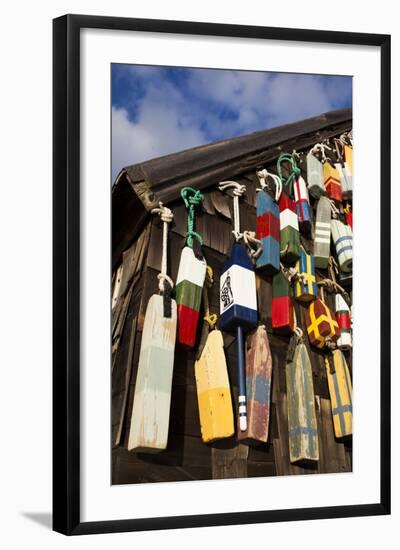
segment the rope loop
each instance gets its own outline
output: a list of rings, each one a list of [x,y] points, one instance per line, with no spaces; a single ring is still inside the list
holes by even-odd
[[[210,329],[214,329],[218,319],[218,316],[215,314],[211,314],[203,317],[203,318],[209,325]]]
[[[210,288],[212,287],[214,281],[213,276],[213,270],[210,265],[207,265],[206,269],[206,273],[205,282],[206,286]]]
[[[201,237],[195,230],[195,208],[202,203],[204,197],[203,196],[200,191],[195,189],[191,187],[185,187],[181,189],[181,196],[183,200],[188,213],[187,231],[186,238],[187,245],[191,248],[193,248],[193,238],[197,239],[201,246],[204,243]]]
[[[233,189],[233,193],[234,219],[234,225],[233,234],[237,242],[241,239],[243,235],[240,231],[240,220],[239,199],[246,191],[246,186],[238,183],[234,181],[224,181],[219,183],[218,187],[220,191],[224,191],[229,188]]]
[[[327,162],[328,160],[325,153],[325,149],[330,151],[332,150],[328,145],[321,142],[314,145],[309,152],[310,154],[314,154],[319,151],[321,152],[322,162],[323,163]]]
[[[166,223],[171,223],[173,220],[174,216],[172,211],[168,208],[163,205],[163,202],[159,201],[159,207],[151,209],[151,213],[156,214],[158,214],[161,220]]]
[[[167,273],[167,256],[168,234],[168,224],[172,222],[174,217],[172,212],[169,208],[165,207],[160,200],[158,207],[151,210],[151,213],[158,214],[163,223],[163,238],[162,247],[161,270],[158,276],[159,284],[159,290],[161,294],[164,294],[167,290],[165,282],[168,284],[168,291],[172,290],[174,284],[172,280]]]
[[[332,199],[328,199],[330,204],[333,218],[336,219],[339,217],[340,212],[335,203]]]
[[[325,347],[326,347],[331,351],[335,350],[337,346],[335,342],[334,342],[330,336],[326,336],[328,337],[325,337]]]
[[[303,337],[303,331],[300,327],[296,326],[293,331],[297,338],[297,341],[300,341]]]
[[[282,182],[281,178],[277,175],[269,172],[265,169],[256,172],[262,189],[256,189],[256,191],[260,191],[267,187],[272,193],[272,190],[266,181],[269,176],[275,183],[275,202],[278,202],[282,191]]]
[[[188,210],[192,207],[196,206],[202,203],[203,199],[203,196],[200,191],[188,186],[181,189],[181,196],[184,201],[185,205]]]
[[[301,171],[296,162],[293,155],[286,153],[279,155],[277,163],[277,169],[278,175],[281,180],[284,187],[286,187],[290,196],[292,195],[293,185],[294,181],[301,175]],[[282,171],[282,162],[289,162],[291,166],[291,171],[288,177],[284,177]]]
[[[243,231],[243,239],[245,244],[248,249],[250,257],[255,260],[261,253],[263,249],[262,242],[256,238],[256,235],[254,231]]]

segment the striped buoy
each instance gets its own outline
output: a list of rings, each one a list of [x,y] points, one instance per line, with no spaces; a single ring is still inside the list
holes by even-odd
[[[303,178],[301,176],[296,179],[294,184],[295,202],[297,213],[299,226],[301,230],[307,234],[311,232],[312,219],[308,193],[306,184]]]
[[[245,373],[244,342],[244,332],[256,326],[258,317],[255,275],[254,268],[244,245],[238,241],[244,236],[240,231],[239,197],[244,193],[246,187],[234,182],[220,182],[219,187],[220,191],[229,188],[234,188],[234,234],[236,241],[232,248],[230,256],[223,267],[220,279],[220,313],[219,326],[222,330],[236,333],[238,376],[238,411],[240,431],[247,431],[247,424],[246,388]]]
[[[339,327],[340,335],[337,341],[337,346],[341,349],[350,349],[352,346],[351,328],[350,313],[349,307],[344,299],[340,294],[336,294],[335,299],[335,303],[336,319]]]
[[[353,252],[353,239],[352,230],[350,226],[343,224],[340,220],[332,219],[331,222],[331,229],[332,237],[335,247],[339,265],[341,270],[345,273],[348,273],[352,271]]]
[[[275,331],[282,333],[292,333],[294,329],[294,309],[291,294],[291,287],[289,281],[281,271],[274,275],[272,283],[272,326]]]
[[[295,204],[294,202],[285,191],[283,191],[279,200],[280,220],[280,242],[281,258],[285,263],[294,264],[300,256],[300,238],[298,220]]]
[[[340,335],[338,324],[334,315],[328,307],[322,300],[318,298],[310,304],[306,314],[306,325],[310,343],[317,348],[322,349],[328,341],[336,342]]]
[[[327,159],[323,164],[324,176],[324,184],[326,192],[329,198],[337,202],[342,202],[342,192],[340,180],[340,175],[336,167],[331,165]]]
[[[281,193],[282,185],[280,178],[273,174],[268,173],[267,170],[257,172],[261,187],[257,194],[256,214],[257,218],[256,227],[256,235],[262,244],[262,252],[258,257],[256,263],[257,268],[272,272],[280,270],[280,214],[277,202]],[[268,192],[266,180],[268,176],[275,182],[275,201]]]
[[[202,255],[201,248],[202,240],[200,235],[194,231],[194,227],[195,207],[202,203],[202,196],[199,191],[189,187],[186,187],[181,190],[181,194],[188,212],[188,229],[186,237],[186,246],[183,248],[180,260],[177,278],[176,289],[176,296],[178,315],[178,342],[188,347],[193,347],[195,343],[201,303],[202,293],[206,272],[206,261]]]
[[[243,432],[239,430],[238,439],[263,442],[267,442],[268,438],[269,421],[270,413],[270,402],[272,367],[272,357],[268,337],[265,326],[259,326],[251,338],[251,343],[246,355],[246,377],[247,399],[247,430]]]
[[[331,226],[331,216],[332,210],[330,200],[326,197],[321,197],[318,202],[317,206],[316,215],[314,246],[314,261],[317,268],[323,269],[327,268],[330,252]]]
[[[296,268],[299,275],[295,284],[295,297],[298,301],[307,302],[314,300],[318,294],[314,264],[314,258],[312,254],[307,253],[303,247],[301,247],[300,257],[296,264]]]
[[[287,356],[286,367],[286,385],[287,391],[288,425],[289,452],[290,462],[295,463],[301,461],[319,461],[319,456],[318,435],[312,372],[311,364],[307,349],[301,337],[293,336],[292,339],[298,339],[297,344],[290,343]],[[294,329],[302,334],[299,328]],[[295,348],[292,356],[292,350],[295,344]]]
[[[352,384],[349,370],[346,361],[342,352],[337,349],[325,357],[325,361],[331,405],[335,437],[340,438],[352,435]]]

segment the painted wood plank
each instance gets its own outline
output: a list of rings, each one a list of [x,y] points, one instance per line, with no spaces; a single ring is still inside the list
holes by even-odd
[[[267,442],[268,438],[270,411],[270,395],[272,372],[272,357],[267,333],[264,326],[259,326],[251,338],[251,343],[246,355],[246,380],[247,402],[247,416],[248,418],[246,431],[238,430],[238,439],[250,441]]]
[[[289,450],[290,462],[295,463],[301,461],[318,461],[319,457],[318,436],[314,394],[311,364],[305,344],[301,342],[296,345],[293,359],[288,361],[286,365],[286,374],[288,417]]]
[[[133,406],[132,410],[128,443],[128,450],[153,452],[166,449],[168,438],[171,392],[177,319],[177,310],[176,303],[173,299],[171,306],[172,313],[171,318],[163,318],[163,296],[153,295],[149,301],[146,312],[143,331]]]
[[[199,413],[202,438],[204,442],[209,442],[224,438],[231,437],[234,433],[234,420],[233,415],[232,400],[223,345],[222,333],[218,330],[212,330],[208,335],[206,342],[199,360],[195,364],[195,373]]]
[[[333,421],[335,436],[338,438],[346,437],[352,434],[352,384],[349,370],[343,353],[338,349],[333,351],[332,356],[327,356],[325,359],[331,403]]]

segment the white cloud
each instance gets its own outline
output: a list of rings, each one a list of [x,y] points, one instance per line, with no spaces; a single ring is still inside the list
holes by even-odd
[[[182,123],[177,112],[166,107],[159,103],[144,102],[140,117],[137,123],[132,123],[129,119],[127,109],[113,107],[112,112],[112,177],[113,181],[121,169],[126,166],[195,146],[205,142],[205,137],[199,129],[189,123]]]
[[[188,69],[185,79],[167,79],[165,71],[152,67],[133,67],[135,83],[139,78],[145,93],[140,98],[127,91],[123,105],[112,109],[112,162],[114,179],[121,167],[196,146],[217,139],[223,139],[313,116],[334,109],[344,89],[342,83],[335,79],[332,87],[327,87],[325,81],[317,76],[273,73]],[[135,120],[130,120],[128,112],[134,106]]]

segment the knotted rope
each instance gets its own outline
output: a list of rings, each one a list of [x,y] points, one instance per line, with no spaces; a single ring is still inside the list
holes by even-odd
[[[203,243],[202,237],[195,231],[195,210],[197,206],[201,204],[203,200],[203,196],[200,191],[195,189],[191,187],[184,187],[181,191],[181,196],[183,200],[188,213],[187,220],[187,225],[186,242],[189,247],[193,249],[193,238],[195,238],[201,247]]]
[[[234,181],[223,181],[225,182],[220,182],[218,187],[221,192],[232,187],[233,191],[233,196],[234,218],[234,228],[232,232],[237,243],[244,235],[240,232],[240,221],[239,198],[246,192],[246,186],[238,183]]]
[[[309,153],[314,154],[319,150],[321,153],[321,162],[324,163],[328,161],[328,157],[327,159],[325,152],[325,149],[331,151],[332,149],[327,145],[323,143],[316,143],[312,148]]]
[[[262,242],[256,238],[256,233],[253,231],[244,231],[242,234],[244,242],[248,250],[250,256],[254,261],[260,255],[263,249]]]
[[[214,329],[218,318],[216,314],[210,314],[209,302],[208,295],[208,290],[213,284],[213,272],[212,268],[208,264],[206,271],[205,283],[203,287],[203,294],[204,312],[205,314],[203,318],[208,324],[210,329]]]
[[[172,212],[169,208],[165,207],[161,201],[159,203],[159,207],[151,210],[151,213],[158,214],[163,223],[163,242],[162,249],[161,270],[158,276],[160,293],[164,298],[164,317],[171,318],[171,294],[174,284],[172,280],[167,273],[167,257],[168,235],[168,225],[172,222],[174,217]]]
[[[330,204],[333,218],[336,219],[339,217],[340,212],[335,203],[332,199],[328,199]]]
[[[277,163],[277,169],[278,175],[282,182],[283,186],[287,188],[289,196],[292,196],[293,192],[293,185],[297,178],[301,175],[301,171],[298,167],[293,155],[285,153],[279,156]],[[288,176],[284,177],[282,173],[282,162],[289,162],[291,166],[291,170]]]
[[[283,274],[290,284],[293,281],[298,281],[302,284],[303,284],[308,281],[302,272],[301,274],[297,268],[298,267],[286,267],[281,263],[280,262],[280,267]]]
[[[268,177],[272,179],[275,184],[275,202],[278,202],[282,191],[282,181],[280,177],[267,171],[266,169],[262,169],[264,170],[257,171],[257,175],[261,188],[257,188],[256,191],[259,192],[267,188],[272,192],[272,190],[267,182]]]

